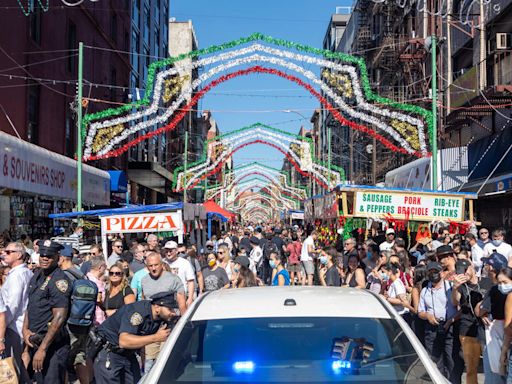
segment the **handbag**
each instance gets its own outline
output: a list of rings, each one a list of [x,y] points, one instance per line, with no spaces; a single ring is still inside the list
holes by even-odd
[[[0,384],[18,384],[18,378],[17,371],[15,366],[14,357],[9,357],[0,359]]]

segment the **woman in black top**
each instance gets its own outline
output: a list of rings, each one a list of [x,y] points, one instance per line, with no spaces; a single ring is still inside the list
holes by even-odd
[[[105,299],[103,304],[105,312],[108,318],[116,312],[116,310],[127,304],[135,302],[135,296],[129,285],[125,272],[124,273],[122,263],[118,262],[110,267],[109,272],[109,280],[105,295]]]
[[[360,288],[365,288],[366,283],[365,280],[365,275],[364,271],[361,267],[359,262],[359,258],[357,254],[349,255],[348,261],[348,265],[345,271],[345,275],[344,286]]]

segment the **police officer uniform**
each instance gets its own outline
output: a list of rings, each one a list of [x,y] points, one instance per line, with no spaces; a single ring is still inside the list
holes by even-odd
[[[167,292],[154,295],[151,301],[145,300],[125,305],[119,309],[110,317],[97,328],[97,335],[101,340],[102,347],[94,360],[94,372],[96,384],[104,384],[123,383],[128,384],[138,382],[141,376],[140,369],[136,356],[136,350],[124,349],[119,347],[119,336],[123,333],[127,333],[139,336],[143,336],[155,334],[163,323],[163,320],[157,319],[153,319],[152,310],[152,305],[158,305],[167,307],[173,309],[178,308],[173,294]]]
[[[29,298],[26,315],[28,319],[28,329],[35,334],[29,338],[34,347],[29,350],[32,359],[48,330],[50,324],[53,319],[53,308],[63,308],[67,310],[69,306],[71,286],[64,272],[60,268],[56,267],[52,270],[41,269],[34,274],[30,281],[28,290]],[[33,372],[32,363],[29,367],[29,372],[38,383],[64,383],[69,352],[69,338],[64,326],[57,333],[48,348],[41,372]],[[63,248],[62,244],[47,240],[39,243],[40,255],[56,257]]]

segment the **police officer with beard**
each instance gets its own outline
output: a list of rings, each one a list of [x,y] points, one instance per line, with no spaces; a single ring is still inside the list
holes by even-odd
[[[98,327],[97,332],[99,352],[94,359],[94,372],[96,384],[135,383],[139,381],[141,374],[135,352],[149,344],[159,342],[165,342],[171,330],[167,327],[167,323],[176,315],[177,304],[174,295],[168,292],[154,294],[151,300],[145,300],[125,305],[119,309],[110,317]]]
[[[60,251],[64,248],[61,244],[48,240],[38,242],[40,255],[39,259],[40,269],[35,273],[29,283],[29,298],[27,310],[23,326],[23,336],[25,344],[29,347],[29,352],[31,359],[29,370],[33,379],[38,383],[64,383],[69,352],[69,336],[64,325],[67,318],[70,299],[71,285],[63,271],[58,266]]]

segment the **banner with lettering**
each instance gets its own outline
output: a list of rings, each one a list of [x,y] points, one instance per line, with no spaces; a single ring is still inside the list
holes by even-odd
[[[390,216],[397,219],[419,221],[464,221],[464,197],[460,196],[444,194],[429,194],[379,191],[358,191],[355,193],[354,206],[354,216],[359,217],[366,217],[389,218]]]
[[[117,233],[145,233],[150,232],[155,233],[172,231],[174,232],[183,230],[182,216],[181,211],[158,213],[132,214],[128,215],[118,215],[101,217],[102,234]]]

